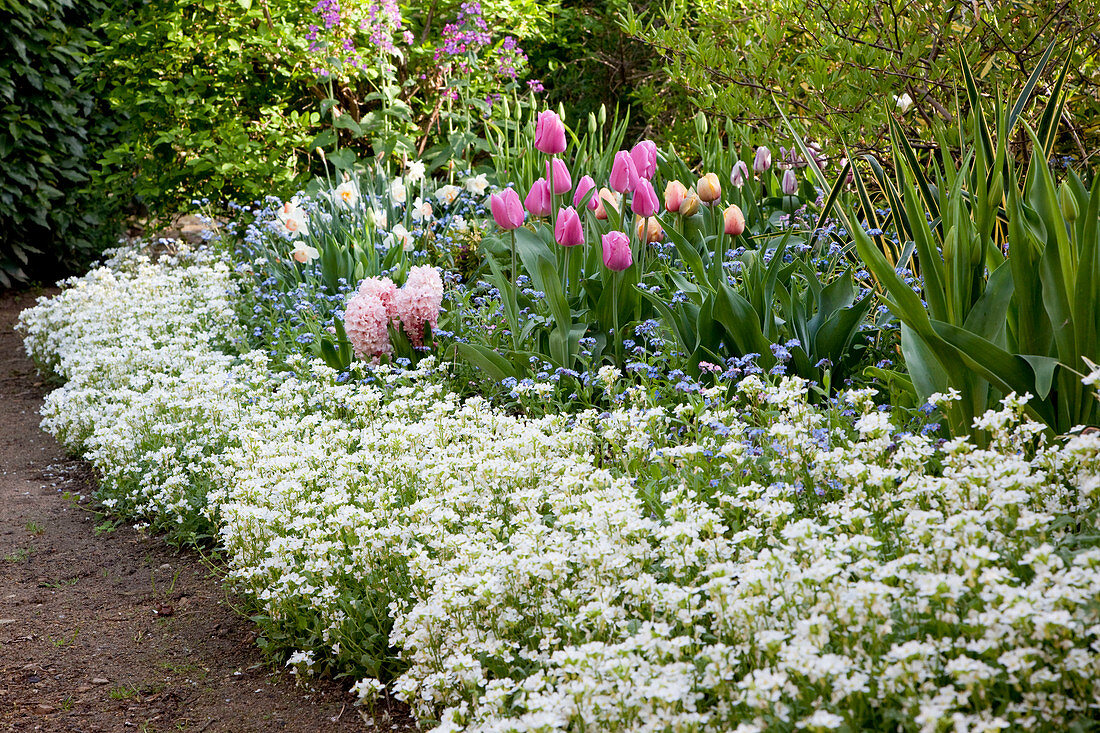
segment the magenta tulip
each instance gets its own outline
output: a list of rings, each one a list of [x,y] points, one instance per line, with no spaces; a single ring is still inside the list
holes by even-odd
[[[610,187],[620,193],[634,190],[638,180],[637,170],[629,152],[625,151],[620,151],[616,153],[610,177]]]
[[[577,246],[584,243],[584,233],[579,215],[573,206],[559,208],[554,233],[555,241],[562,246],[567,247]]]
[[[732,185],[739,189],[742,188],[749,177],[748,167],[744,161],[738,160],[736,164],[734,165],[730,175],[730,180]]]
[[[638,180],[637,184],[632,195],[631,207],[633,212],[639,216],[648,218],[654,216],[660,209],[660,202],[651,182],[643,178]]]
[[[643,140],[635,145],[632,149],[630,154],[638,176],[646,180],[652,180],[656,172],[657,152],[656,144],[652,141],[648,140]]]
[[[565,126],[556,112],[547,110],[540,113],[537,119],[535,137],[535,147],[541,152],[552,155],[564,152],[566,145]]]
[[[561,195],[569,192],[572,188],[572,182],[570,174],[566,165],[561,159],[555,157],[546,163],[546,180],[550,182],[552,192],[556,195]]]
[[[772,155],[770,150],[766,146],[761,146],[756,149],[753,166],[753,170],[757,173],[763,173],[771,167],[772,161]]]
[[[787,169],[784,173],[781,181],[782,191],[784,194],[789,196],[794,195],[798,192],[798,183],[796,175],[792,169]]]
[[[505,230],[512,230],[522,226],[525,216],[521,202],[515,190],[511,188],[506,188],[499,194],[491,194],[490,199],[490,206],[493,217],[498,226]]]
[[[540,178],[534,182],[524,201],[524,204],[527,210],[532,216],[539,217],[549,216],[551,212],[551,195],[549,185],[545,178]]]
[[[595,190],[595,182],[591,175],[585,175],[579,180],[573,199],[573,205],[579,208],[587,195]],[[585,204],[589,210],[595,211],[599,205],[598,196],[594,193]]]
[[[629,239],[625,233],[618,231],[612,231],[602,236],[603,261],[606,267],[614,271],[624,271],[633,264],[632,255],[629,244]]]

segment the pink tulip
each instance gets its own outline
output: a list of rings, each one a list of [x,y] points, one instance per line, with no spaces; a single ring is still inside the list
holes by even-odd
[[[795,195],[798,191],[798,183],[796,175],[792,169],[787,169],[784,173],[781,182],[782,190],[784,194],[790,196]]]
[[[648,180],[652,180],[656,172],[657,152],[657,148],[655,143],[649,140],[643,140],[635,145],[630,152],[631,158],[639,177]]]
[[[618,231],[612,231],[602,236],[603,261],[606,267],[614,271],[624,271],[633,264],[632,255],[629,244],[629,239],[625,233]]]
[[[731,170],[730,179],[732,185],[739,189],[742,188],[749,177],[748,167],[744,161],[738,160]]]
[[[525,216],[522,205],[515,190],[511,188],[506,188],[499,194],[491,194],[490,199],[490,206],[493,217],[499,227],[505,230],[514,230],[523,224]]]
[[[579,180],[573,199],[573,205],[579,208],[586,195],[595,189],[595,182],[591,175],[585,175]],[[594,193],[585,204],[589,210],[595,211],[599,205],[598,196]]]
[[[668,212],[673,213],[678,212],[687,193],[687,189],[683,184],[676,180],[671,180],[666,185],[664,193],[665,208]]]
[[[741,209],[735,205],[731,205],[725,209],[723,213],[724,229],[725,233],[732,236],[737,236],[743,233],[746,227],[745,217]]]
[[[620,151],[616,153],[610,177],[610,187],[620,193],[634,190],[638,180],[637,170],[629,152],[625,151]]]
[[[524,204],[530,214],[535,217],[542,217],[549,216],[551,212],[551,195],[549,185],[545,178],[539,178],[534,183],[524,201]]]
[[[771,151],[766,146],[761,146],[756,149],[753,166],[753,170],[757,173],[763,173],[771,167],[772,159]]]
[[[562,246],[567,247],[576,246],[584,243],[584,231],[578,213],[573,206],[559,208],[554,233],[555,241]]]
[[[649,180],[642,178],[638,181],[633,193],[631,205],[634,213],[642,217],[653,217],[660,209],[660,203],[652,184]]]
[[[556,112],[547,110],[540,113],[537,119],[535,138],[535,147],[541,152],[552,155],[564,152],[566,147],[565,126]]]
[[[608,216],[605,206],[609,206],[617,212],[620,210],[621,202],[621,195],[612,191],[605,187],[599,190],[597,207],[595,210],[595,217],[600,220],[606,220]]]
[[[572,182],[570,174],[566,165],[561,159],[555,157],[546,163],[546,180],[550,182],[552,191],[556,195],[561,195],[569,192],[572,188]]]

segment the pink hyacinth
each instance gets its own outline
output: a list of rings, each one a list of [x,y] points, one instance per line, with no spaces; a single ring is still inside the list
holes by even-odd
[[[347,302],[344,318],[344,327],[357,358],[375,360],[392,352],[388,328],[394,314],[393,308],[394,300],[397,289],[393,282],[387,278],[370,278],[363,281],[355,295]]]
[[[406,284],[394,294],[394,312],[415,348],[423,346],[424,334],[424,325],[429,325],[432,329],[436,328],[442,304],[443,290],[443,283],[439,270],[433,267],[415,266],[410,269]]]

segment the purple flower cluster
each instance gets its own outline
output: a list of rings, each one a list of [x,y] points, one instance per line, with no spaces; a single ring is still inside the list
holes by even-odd
[[[354,38],[356,33],[367,33],[369,42],[377,49],[386,52],[395,50],[394,38],[396,33],[402,33],[402,39],[410,45],[414,40],[410,31],[404,28],[400,9],[397,0],[372,0],[366,6],[366,14],[357,23],[351,12],[341,8],[339,0],[318,0],[311,12],[318,18],[318,23],[310,24],[306,38],[310,43],[309,48],[311,52],[327,51],[327,55],[341,64],[360,69],[366,68],[366,61],[356,46]],[[313,68],[316,73],[326,75],[332,72],[324,68]]]
[[[455,22],[445,25],[441,39],[442,43],[435,53],[435,60],[439,60],[445,56],[453,57],[477,52],[481,48],[489,44],[491,36],[483,16],[480,1],[462,2]]]
[[[498,63],[496,72],[499,77],[514,80],[518,77],[521,70],[526,66],[528,58],[524,51],[518,45],[514,37],[506,35],[498,52]]]
[[[369,41],[379,49],[385,51],[391,51],[395,49],[393,38],[394,34],[403,29],[402,15],[396,0],[374,0],[368,5],[367,17],[360,23],[360,30],[369,31]],[[414,40],[410,31],[404,29],[403,38],[407,44],[411,44]]]

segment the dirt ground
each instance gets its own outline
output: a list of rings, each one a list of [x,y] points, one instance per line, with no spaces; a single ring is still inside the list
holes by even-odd
[[[11,327],[21,309],[33,304],[33,295],[0,293],[0,731],[145,731],[236,732],[257,731],[391,731],[408,729],[401,709],[385,707],[364,718],[353,704],[354,698],[337,683],[319,680],[297,687],[292,676],[267,666],[255,645],[255,628],[234,609],[234,599],[226,594],[215,568],[194,552],[177,553],[155,538],[144,537],[125,525],[115,528],[87,509],[95,479],[88,464],[72,458],[38,426],[43,387]]]

